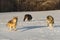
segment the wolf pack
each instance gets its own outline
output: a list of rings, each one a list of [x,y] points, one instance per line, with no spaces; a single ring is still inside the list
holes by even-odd
[[[18,17],[13,17],[12,19],[8,21],[6,25],[9,29],[9,31],[12,31],[12,28],[15,32],[17,29],[16,28],[18,20]],[[51,15],[48,15],[46,18],[46,23],[49,29],[53,29],[54,19]],[[25,14],[23,20],[23,21],[27,21],[25,20],[30,21],[33,19],[33,18],[31,14]]]

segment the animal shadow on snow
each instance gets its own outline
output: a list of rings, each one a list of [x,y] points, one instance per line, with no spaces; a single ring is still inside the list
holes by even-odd
[[[60,25],[54,25],[54,27],[60,27]]]
[[[22,32],[25,31],[38,28],[46,27],[48,26],[25,26],[22,28],[17,28],[17,30],[22,30]]]

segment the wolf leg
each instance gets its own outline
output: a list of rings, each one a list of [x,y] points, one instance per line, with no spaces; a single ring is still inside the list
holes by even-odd
[[[53,28],[53,24],[49,24],[49,29],[52,30]]]
[[[12,31],[12,28],[11,25],[9,31]]]
[[[13,27],[14,31],[16,31],[16,26]]]

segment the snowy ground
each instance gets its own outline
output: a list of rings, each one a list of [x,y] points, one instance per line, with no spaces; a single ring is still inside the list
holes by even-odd
[[[59,19],[60,15],[60,10],[57,10],[53,11],[46,11],[42,12],[44,11],[38,12],[39,11],[35,12],[10,12],[4,13],[0,13],[0,40],[60,40],[60,17]],[[6,24],[9,20],[13,18],[14,16],[18,16],[18,20],[17,31],[15,31],[9,32],[7,27]],[[53,30],[49,30],[46,24],[46,16],[48,15],[52,15],[54,17],[55,21],[54,27]],[[24,15],[26,14],[31,14],[33,17],[32,21],[28,22],[29,21],[23,22]]]

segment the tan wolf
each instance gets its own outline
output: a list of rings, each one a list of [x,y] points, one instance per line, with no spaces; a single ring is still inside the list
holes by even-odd
[[[14,17],[14,18],[9,21],[8,21],[7,25],[9,29],[10,32],[13,28],[14,31],[16,31],[16,27],[18,19],[18,17]]]
[[[47,23],[47,27],[48,25],[51,30],[53,27],[54,22],[54,18],[50,15],[49,14],[46,18]]]

